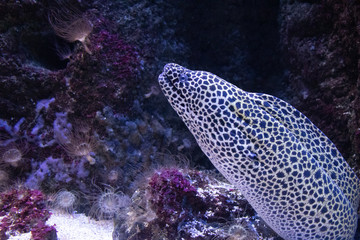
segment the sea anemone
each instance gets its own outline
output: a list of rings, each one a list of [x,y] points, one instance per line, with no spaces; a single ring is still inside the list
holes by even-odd
[[[230,225],[226,228],[229,235],[229,240],[248,240],[259,239],[258,233],[256,231],[249,220],[250,219],[243,217],[245,218],[242,218],[236,219],[235,223]]]
[[[71,191],[64,190],[60,190],[55,194],[50,197],[50,207],[67,213],[73,213],[75,207],[78,201],[78,197],[77,194]]]
[[[58,0],[56,2],[58,6],[50,11],[48,18],[49,22],[57,35],[62,38],[70,42],[80,41],[84,47],[85,51],[91,54],[91,52],[87,46],[88,36],[93,31],[93,26],[89,19],[77,9],[73,6],[63,1]]]
[[[7,145],[1,148],[0,151],[0,162],[8,164],[14,167],[18,167],[20,163],[23,159],[23,156],[26,154],[27,150],[27,144],[23,144],[23,146],[20,146],[20,145],[13,142],[12,142]]]
[[[112,183],[116,183],[119,179],[120,176],[118,175],[120,175],[118,170],[112,170],[107,174],[107,178],[108,182]]]
[[[74,131],[70,132],[66,135],[66,138],[62,137],[59,135],[55,135],[55,137],[57,141],[63,148],[67,153],[69,155],[73,157],[85,157],[90,164],[95,164],[95,160],[93,156],[94,154],[94,150],[96,146],[96,142],[92,135],[90,134],[89,130],[84,131],[86,130],[79,129],[78,131]]]
[[[100,187],[94,185],[99,189],[100,193],[93,199],[93,204],[90,211],[90,216],[97,219],[113,219],[123,213],[126,208],[130,206],[131,202],[130,197],[126,195],[122,192],[106,184],[103,191]]]

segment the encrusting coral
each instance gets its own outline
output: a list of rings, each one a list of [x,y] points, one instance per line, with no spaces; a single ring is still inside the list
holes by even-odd
[[[151,196],[150,201],[152,207],[161,220],[168,223],[168,224],[180,221],[182,220],[182,216],[187,216],[182,213],[183,209],[183,204],[189,204],[189,202],[183,202],[186,201],[196,201],[196,189],[184,175],[177,169],[162,169],[158,172],[155,172],[151,178],[149,182],[149,186],[148,190]]]
[[[28,189],[24,187],[19,187],[4,191],[0,195],[0,216],[2,217],[0,225],[0,239],[6,239],[10,235],[14,235],[17,233],[21,233],[32,232],[33,239],[40,240],[47,239],[48,234],[54,234],[55,228],[54,226],[47,226],[45,223],[51,214],[46,207],[46,199],[44,195],[41,191]]]
[[[145,239],[151,236],[157,239],[175,239],[179,237],[186,239],[207,239],[211,238],[222,239],[227,239],[234,233],[225,225],[234,226],[241,225],[238,220],[239,216],[243,216],[241,222],[245,222],[257,226],[257,218],[254,211],[242,196],[239,191],[235,190],[232,185],[219,181],[209,172],[199,171],[176,167],[163,167],[156,169],[150,171],[146,179],[140,180],[141,184],[132,197],[132,203],[125,218],[125,223],[118,224],[123,227],[118,227],[115,233],[118,237],[114,239]],[[247,236],[258,236],[258,230],[244,227]],[[276,236],[271,229],[264,227],[262,233],[263,236],[269,237]]]

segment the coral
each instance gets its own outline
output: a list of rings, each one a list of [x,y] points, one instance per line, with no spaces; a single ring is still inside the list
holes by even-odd
[[[46,186],[56,189],[63,188],[65,183],[70,185],[73,181],[79,187],[84,187],[84,180],[88,177],[90,173],[87,168],[89,165],[86,159],[82,159],[79,161],[73,161],[69,163],[64,162],[63,158],[59,158],[47,157],[44,162],[33,161],[32,164],[33,171],[28,177],[24,185],[30,188],[38,188]]]
[[[49,177],[51,177],[59,183],[61,184],[70,182],[71,181],[70,172],[71,166],[68,166],[70,165],[64,163],[63,159],[59,158],[48,157],[46,160],[41,163],[35,162],[33,164],[33,169],[36,169],[27,179],[24,185],[30,188],[39,188],[44,180],[48,178]]]
[[[31,240],[57,240],[56,230],[54,226],[49,226],[47,225],[43,222],[39,222],[38,224],[34,226],[33,230],[31,232]]]
[[[102,30],[91,38],[92,42],[92,47],[94,56],[105,64],[106,71],[111,73],[112,77],[116,80],[121,80],[134,78],[137,72],[140,68],[139,54],[133,46],[127,43],[116,34],[114,34],[106,30]]]
[[[37,190],[32,190],[22,187],[18,187],[20,188],[11,189],[4,192],[0,194],[0,216],[4,217],[1,219],[0,230],[0,235],[2,240],[7,234],[12,235],[16,233],[24,233],[32,231],[37,226],[45,226],[44,224],[50,216],[50,212],[46,208],[45,197],[41,191]]]
[[[215,224],[209,224],[204,221],[195,219],[186,222],[179,228],[179,232],[182,236],[186,236],[186,238],[181,238],[184,239],[195,240],[200,239],[204,239],[229,240],[225,237],[227,237],[226,233],[220,227]]]
[[[128,212],[124,224],[119,223],[115,233],[122,237],[115,239],[145,239],[151,236],[158,236],[159,233],[157,229],[161,229],[161,235],[168,239],[176,239],[180,238],[185,239],[227,239],[230,234],[226,225],[240,225],[236,217],[243,216],[242,223],[251,224],[255,221],[255,212],[238,190],[234,189],[234,186],[220,181],[214,178],[214,174],[209,171],[200,171],[178,168],[180,167],[169,167],[156,170],[152,170],[150,176],[144,185],[144,180],[139,181],[141,184],[132,197],[132,204]],[[249,227],[248,236],[254,236]],[[264,231],[270,228],[263,228]],[[127,235],[124,238],[124,231]]]
[[[197,190],[184,175],[177,169],[162,169],[158,172],[155,172],[151,178],[149,182],[149,187],[148,189],[151,196],[150,201],[152,205],[154,210],[159,218],[166,223],[171,224],[178,222],[185,216],[183,212],[184,208],[183,209],[184,201],[188,200],[196,197]]]
[[[135,118],[131,118],[120,114],[116,114],[111,108],[107,107],[103,112],[97,114],[97,120],[100,126],[106,126],[105,132],[97,129],[97,133],[102,136],[101,143],[102,147],[97,149],[96,157],[102,159],[103,169],[96,168],[98,173],[102,176],[99,182],[106,183],[115,186],[124,186],[123,191],[127,193],[135,191],[137,187],[134,179],[142,178],[143,174],[150,169],[153,169],[160,164],[168,163],[170,159],[169,154],[164,157],[158,152],[169,150],[174,150],[183,137],[181,136],[174,136],[174,130],[169,127],[165,127],[161,121],[148,114],[144,114],[144,117]],[[192,144],[193,148],[195,148],[195,144]],[[111,173],[112,169],[116,171]]]

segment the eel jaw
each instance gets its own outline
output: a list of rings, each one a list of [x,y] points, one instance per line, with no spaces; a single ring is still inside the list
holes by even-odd
[[[166,85],[171,85],[177,89],[175,90],[178,90],[185,87],[184,83],[186,82],[186,80],[184,81],[184,79],[185,73],[187,69],[177,64],[173,63],[169,63],[164,66],[163,71],[159,76],[159,82],[162,88],[164,83]]]

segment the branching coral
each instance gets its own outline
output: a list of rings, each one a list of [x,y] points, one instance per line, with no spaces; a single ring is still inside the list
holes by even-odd
[[[58,5],[58,8],[53,8],[50,12],[48,18],[49,22],[57,35],[62,38],[70,42],[80,41],[84,47],[85,51],[90,54],[91,52],[87,45],[88,37],[91,32],[92,32],[93,26],[89,19],[88,19],[74,7],[67,3],[63,1],[57,1]]]

